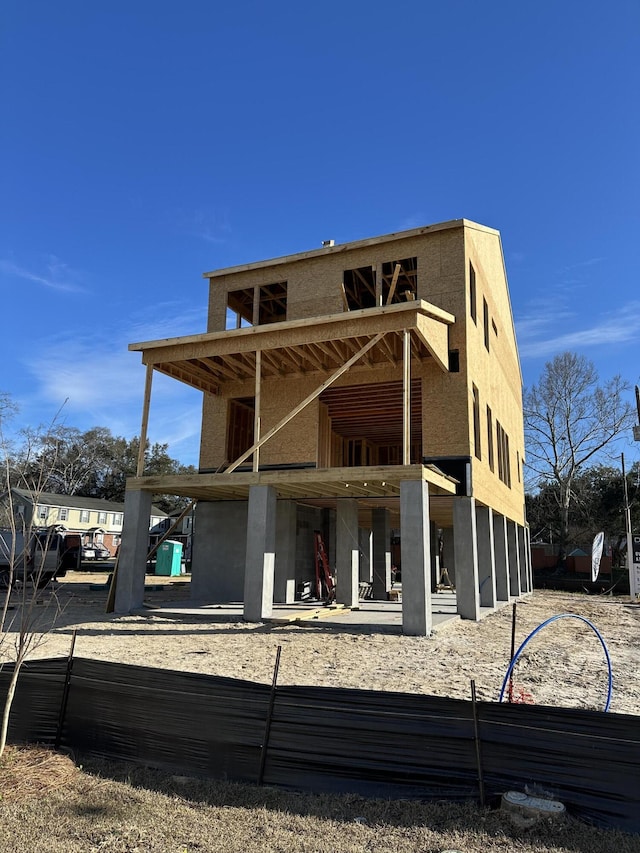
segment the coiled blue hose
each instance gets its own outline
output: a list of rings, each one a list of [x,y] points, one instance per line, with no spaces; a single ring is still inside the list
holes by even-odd
[[[585,623],[594,631],[604,650],[608,668],[608,689],[606,703],[604,708],[604,712],[608,712],[611,702],[612,696],[613,678],[611,660],[606,644],[602,636],[594,624],[587,618],[577,614],[564,613],[552,616],[534,629],[526,638],[519,647],[510,663],[503,682],[500,693],[499,702],[502,702],[505,690],[516,663],[525,647],[534,636],[541,631],[544,627],[557,620],[565,618],[575,618]]]

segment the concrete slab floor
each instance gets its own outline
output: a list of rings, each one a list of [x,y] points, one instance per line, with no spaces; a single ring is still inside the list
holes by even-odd
[[[402,634],[402,602],[365,600],[360,602],[358,608],[349,609],[337,606],[323,607],[321,602],[299,602],[289,605],[274,605],[271,619],[256,623],[256,628],[271,628],[294,623],[302,627],[306,624],[317,624],[320,620],[324,626],[347,632],[369,630],[379,633]],[[161,615],[166,618],[196,618],[213,622],[243,622],[243,604],[239,602],[218,604],[188,601],[168,602],[138,609],[136,615]],[[455,592],[443,592],[432,595],[433,629],[437,631],[447,624],[458,620]],[[489,608],[482,609],[491,612]]]

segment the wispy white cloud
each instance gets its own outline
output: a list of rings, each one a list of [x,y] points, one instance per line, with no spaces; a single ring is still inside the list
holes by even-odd
[[[587,312],[578,313],[567,313],[564,317],[548,313],[538,317],[526,318],[516,324],[520,344],[519,348],[521,357],[546,357],[567,350],[579,350],[595,347],[623,345],[638,341],[640,334],[640,301],[631,301],[613,312],[601,315],[596,322],[582,328],[576,328],[579,322],[586,322],[594,316]],[[551,326],[557,327],[560,321],[565,329],[571,320],[571,330],[552,333]]]
[[[180,230],[213,244],[222,244],[227,242],[231,235],[232,230],[227,212],[213,207],[206,207],[193,210],[180,209],[169,215],[177,222]]]
[[[565,272],[582,268],[589,267],[596,265],[602,262],[605,259],[602,257],[596,257],[576,262],[562,267],[560,271]]]
[[[106,426],[116,434],[127,436],[139,435],[145,376],[140,354],[127,349],[129,342],[161,339],[203,331],[205,324],[205,308],[180,311],[178,302],[161,304],[152,309],[153,316],[134,317],[125,327],[95,330],[83,335],[78,329],[42,341],[25,359],[25,364],[33,380],[33,392],[30,407],[57,408],[66,400],[62,413],[62,421],[82,429],[95,425]],[[153,442],[169,443],[171,454],[186,462],[196,463],[200,433],[202,394],[196,390],[156,373],[154,377],[150,412],[149,439]]]
[[[44,271],[35,272],[8,259],[0,259],[0,273],[6,276],[26,280],[60,292],[83,292],[84,288],[78,283],[78,273],[70,268],[68,264],[61,262],[57,257],[52,255],[48,259],[44,265]]]

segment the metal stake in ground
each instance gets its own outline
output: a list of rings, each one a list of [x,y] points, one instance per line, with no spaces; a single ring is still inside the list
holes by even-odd
[[[278,645],[277,650],[273,676],[266,721],[263,742],[261,749],[260,764],[258,778],[258,784],[261,785],[263,784],[264,773],[269,739],[275,699],[276,686],[279,668],[281,652],[282,647]]]
[[[514,601],[512,611],[512,620],[511,643],[511,647],[510,662],[514,659],[515,651],[516,618],[517,602]],[[509,681],[508,700],[509,704],[513,702],[513,678],[512,674]]]
[[[474,728],[474,735],[477,767],[479,790],[480,804],[483,808],[485,805],[485,795],[481,756],[481,750],[476,699],[476,691],[475,680],[471,678],[472,709]]]
[[[54,742],[55,749],[59,749],[61,741],[62,733],[67,706],[72,674],[74,652],[77,633],[77,629],[74,629],[72,636],[71,645],[67,663],[65,678],[56,733],[55,744]]]

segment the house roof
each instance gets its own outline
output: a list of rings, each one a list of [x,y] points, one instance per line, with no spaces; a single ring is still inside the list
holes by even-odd
[[[499,231],[466,219],[456,219],[444,222],[379,236],[321,248],[303,252],[211,271],[203,273],[203,278],[211,278],[273,266],[278,266],[317,257],[321,257],[331,254],[338,254],[361,248],[414,237],[441,231],[464,227],[499,235]]]
[[[35,496],[35,503],[41,506],[45,505],[50,506],[84,509],[88,510],[124,513],[125,504],[96,498],[44,492],[38,492]],[[27,489],[13,488],[12,492],[30,503],[34,503],[34,493]],[[168,514],[156,506],[152,506],[151,515],[164,517]]]

